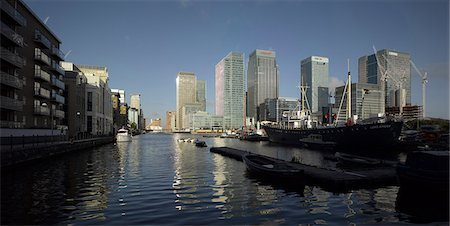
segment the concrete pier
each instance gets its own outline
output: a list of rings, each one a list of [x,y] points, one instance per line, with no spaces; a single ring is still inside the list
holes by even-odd
[[[354,169],[343,170],[341,169],[328,169],[320,168],[299,163],[289,162],[285,161],[285,163],[303,171],[305,176],[305,184],[319,186],[327,190],[336,192],[362,188],[369,188],[392,185],[398,185],[395,167],[391,166],[386,166],[374,168]],[[219,154],[241,161],[242,161],[242,156],[250,153],[246,151],[225,147],[211,147],[210,152]]]

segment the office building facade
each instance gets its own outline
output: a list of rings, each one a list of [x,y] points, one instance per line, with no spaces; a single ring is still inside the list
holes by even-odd
[[[197,94],[196,89],[196,77],[194,73],[190,72],[178,72],[176,80],[176,114],[177,118],[176,123],[176,129],[183,129],[183,118],[182,109],[185,104],[191,103],[195,103]]]
[[[206,111],[206,81],[204,80],[196,80],[196,102],[201,104],[201,111]]]
[[[166,122],[165,131],[170,132],[174,131],[175,130],[176,112],[172,111],[167,111],[166,114]]]
[[[375,57],[375,54],[360,57],[358,61],[359,83],[379,84],[385,90],[384,94],[385,107],[400,107],[400,102],[404,102],[403,106],[411,104],[411,87],[410,54],[389,49],[378,50]],[[387,71],[387,75],[383,80],[383,76]],[[377,63],[377,57],[379,61],[380,67]]]
[[[61,41],[32,11],[22,0],[1,0],[1,11],[1,89],[0,102],[1,114],[0,125],[2,129],[2,135],[20,135],[21,131],[13,129],[26,129],[34,135],[57,135],[66,130],[67,126],[63,124],[65,116],[63,109],[65,102],[63,95],[65,87],[63,80],[64,71],[59,64],[64,58],[64,54],[60,50]]]
[[[357,115],[359,120],[380,116],[385,114],[385,107],[383,99],[384,95],[379,85],[375,84],[365,83],[353,83],[351,86],[351,101],[352,115]],[[336,100],[335,106],[338,108],[341,102],[345,86],[341,86],[336,88],[336,92],[335,96]],[[346,109],[347,97],[342,102],[342,108],[339,114],[339,121],[346,121]]]
[[[312,113],[316,113],[321,111],[322,107],[327,107],[328,103],[325,104],[324,100],[325,96],[323,87],[324,88],[328,87],[329,81],[329,59],[325,57],[315,56],[311,56],[301,61],[301,76],[300,80],[302,85],[308,87],[306,92],[306,96],[309,103],[310,109]],[[326,100],[328,100],[328,92],[326,95]]]
[[[244,65],[243,61],[244,57],[242,53],[231,52],[216,65],[215,70],[215,114],[218,116],[223,116],[225,129],[238,129],[244,126],[244,110],[245,106],[244,104],[245,92],[244,83],[245,85],[244,69]]]
[[[247,86],[248,94],[247,111],[247,116],[252,117],[259,119],[258,114],[258,106],[263,103],[267,98],[271,99],[278,98],[279,94],[279,73],[278,66],[276,60],[276,54],[274,51],[264,50],[259,50],[257,49],[250,54],[247,71]]]
[[[264,103],[260,105],[261,116],[260,120],[263,121],[282,122],[284,118],[288,115],[284,113],[288,112],[292,112],[299,108],[298,107],[299,102],[297,98],[287,97],[278,97],[280,98],[266,99]]]

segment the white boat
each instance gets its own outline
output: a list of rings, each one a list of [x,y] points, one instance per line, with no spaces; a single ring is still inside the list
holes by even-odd
[[[119,129],[116,136],[116,142],[131,142],[132,138],[132,137],[128,130],[123,128],[121,129]]]

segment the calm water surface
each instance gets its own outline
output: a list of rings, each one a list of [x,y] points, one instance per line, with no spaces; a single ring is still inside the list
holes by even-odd
[[[289,189],[265,183],[248,175],[244,163],[209,152],[209,148],[196,148],[192,143],[177,143],[178,138],[195,136],[188,134],[147,134],[134,137],[132,142],[106,145],[92,150],[82,151],[12,168],[2,169],[1,192],[1,224],[86,224],[90,225],[123,224],[254,224],[332,224],[392,224],[435,222],[435,220],[421,221],[414,217],[396,210],[396,203],[400,187],[395,186],[372,189],[363,189],[342,193],[332,193],[317,187],[307,185],[296,189]],[[209,146],[229,146],[287,160],[295,157],[304,163],[324,167],[334,167],[334,163],[325,159],[330,153],[278,146],[267,142],[253,143],[233,139],[203,138]]]

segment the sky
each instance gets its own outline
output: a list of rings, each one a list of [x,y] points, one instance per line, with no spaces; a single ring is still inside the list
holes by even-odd
[[[449,0],[409,0],[314,1],[310,0],[273,1],[269,0],[261,1],[202,1],[183,0],[179,1],[121,0],[59,0],[24,0],[30,7],[62,41],[60,49],[67,54],[66,61],[81,64],[104,66],[108,68],[110,79],[110,88],[117,88],[126,90],[128,104],[130,94],[141,94],[141,104],[146,118],[165,118],[166,111],[176,111],[175,79],[179,71],[194,72],[199,80],[207,80],[207,111],[214,114],[214,89],[215,65],[231,51],[244,52],[246,68],[249,54],[256,49],[275,50],[280,72],[280,97],[299,97],[297,85],[300,80],[300,61],[312,55],[329,57],[330,86],[343,85],[347,75],[347,59],[349,59],[353,82],[357,82],[358,74],[357,62],[359,57],[373,54],[373,45],[379,50],[387,48],[409,53],[419,69],[428,73],[427,96],[427,116],[449,119]],[[422,105],[421,77],[412,69],[411,83],[412,104]]]

